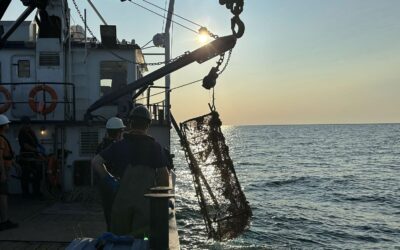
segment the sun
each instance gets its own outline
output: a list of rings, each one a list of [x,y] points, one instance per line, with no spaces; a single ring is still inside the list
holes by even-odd
[[[209,32],[206,27],[201,27],[198,32],[197,40],[202,44],[204,44],[208,42],[210,37]]]
[[[199,34],[198,37],[198,41],[202,44],[204,44],[208,42],[209,38],[209,36],[205,34]]]

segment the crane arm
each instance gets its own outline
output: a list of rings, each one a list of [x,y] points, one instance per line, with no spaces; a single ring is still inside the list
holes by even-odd
[[[115,100],[140,88],[145,87],[151,84],[155,81],[169,74],[194,62],[202,63],[233,48],[235,46],[237,38],[233,35],[228,35],[230,36],[221,37],[198,49],[192,52],[185,54],[181,57],[176,60],[153,72],[129,84],[124,87],[105,95],[95,102],[87,109],[85,117],[90,119],[90,114],[95,110],[103,106],[113,102]]]

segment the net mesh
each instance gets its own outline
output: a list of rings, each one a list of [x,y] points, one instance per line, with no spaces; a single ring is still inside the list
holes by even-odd
[[[221,123],[218,113],[214,111],[209,114],[189,120],[181,124],[181,130],[184,138],[182,142],[193,178],[196,192],[209,237],[218,240],[224,240],[234,238],[243,232],[249,225],[250,218],[252,214],[251,209],[239,184],[232,161],[229,155],[229,149],[225,142],[225,139],[221,130]]]

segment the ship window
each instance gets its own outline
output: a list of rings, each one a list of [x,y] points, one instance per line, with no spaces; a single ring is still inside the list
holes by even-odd
[[[111,90],[112,83],[112,79],[101,79],[100,82],[101,96],[102,96],[110,92]]]
[[[29,78],[30,76],[30,61],[28,60],[19,60],[18,63],[18,77],[21,78]]]
[[[116,90],[126,85],[127,85],[127,64],[126,62],[114,61],[102,61],[100,64],[100,95],[103,95]]]

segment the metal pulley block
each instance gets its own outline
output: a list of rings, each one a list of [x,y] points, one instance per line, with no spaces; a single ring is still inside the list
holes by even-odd
[[[212,67],[208,75],[203,78],[203,82],[202,86],[206,89],[208,90],[212,88],[216,85],[216,80],[218,77],[218,73],[217,73],[219,69],[216,67]]]

